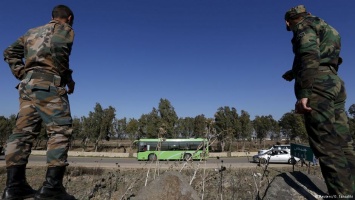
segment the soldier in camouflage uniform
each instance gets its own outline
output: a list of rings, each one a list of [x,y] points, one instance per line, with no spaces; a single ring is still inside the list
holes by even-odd
[[[2,199],[21,199],[31,197],[35,197],[35,199],[76,199],[73,196],[68,194],[62,184],[66,166],[68,165],[67,158],[68,151],[72,130],[72,119],[69,104],[68,95],[74,92],[75,83],[72,78],[72,71],[69,67],[69,58],[71,51],[74,38],[74,32],[72,28],[74,17],[73,12],[67,6],[59,5],[52,10],[52,20],[46,25],[31,29],[26,34],[21,37],[4,51],[4,59],[9,65],[13,74],[20,82],[17,87],[20,97],[20,108],[13,133],[9,136],[6,146],[5,156],[7,171],[7,178],[6,187],[3,192]],[[38,136],[42,121],[45,123],[47,133],[49,138],[47,145],[47,169],[45,182],[41,188],[37,191],[33,190],[26,180],[25,171],[34,141]]]
[[[344,197],[351,199],[354,197],[355,186],[354,182],[355,174],[355,155],[352,138],[349,129],[347,116],[345,112],[345,106],[346,94],[343,80],[337,74],[340,59],[341,39],[339,33],[332,27],[323,20],[318,17],[308,14],[303,4],[286,11],[285,17],[287,30],[293,32],[292,42],[294,55],[295,55],[292,70],[286,72],[282,77],[289,81],[295,79],[295,85],[294,89],[297,100],[295,107],[295,113],[304,114],[309,143],[316,157],[319,158],[319,163],[328,189],[328,193],[338,198]]]

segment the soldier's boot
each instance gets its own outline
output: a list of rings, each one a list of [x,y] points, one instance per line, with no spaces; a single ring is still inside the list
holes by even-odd
[[[49,200],[53,199],[58,200],[75,200],[77,199],[73,196],[67,193],[63,185],[63,180],[66,167],[48,167],[47,169],[46,176],[46,180],[43,184],[43,186],[39,189],[35,195],[35,200]]]
[[[20,200],[22,199],[34,197],[36,191],[32,189],[32,187],[27,183],[26,176],[26,165],[19,165],[17,166],[11,166],[7,168],[7,177],[6,186],[3,193],[2,198],[4,200]]]

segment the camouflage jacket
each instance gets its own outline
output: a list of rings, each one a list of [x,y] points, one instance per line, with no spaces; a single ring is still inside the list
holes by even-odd
[[[62,24],[55,20],[52,20],[46,25],[31,29],[21,37],[4,51],[4,59],[9,65],[13,74],[17,79],[22,80],[27,72],[31,70],[36,70],[61,76],[64,82],[70,82],[72,79],[72,71],[69,67],[69,58],[71,51],[74,38],[74,32],[71,26],[67,24]],[[23,58],[25,62],[24,64]]]
[[[293,35],[292,42],[294,55],[295,55],[292,69],[295,79],[295,92],[297,99],[308,98],[312,92],[311,90],[314,78],[317,75],[319,66],[326,66],[330,65],[336,68],[338,61],[338,59],[341,47],[341,39],[339,33],[332,27],[323,20],[315,16],[310,15],[301,20],[293,29]]]

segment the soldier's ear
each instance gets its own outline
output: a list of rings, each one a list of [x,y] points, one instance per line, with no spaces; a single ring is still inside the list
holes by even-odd
[[[341,65],[343,61],[342,57],[338,57],[338,65]]]
[[[287,31],[291,31],[290,26],[290,25],[289,21],[286,20],[285,24],[286,22],[286,29]]]
[[[68,20],[68,25],[69,23],[72,27],[73,23],[73,19],[72,15],[70,15],[67,20]]]

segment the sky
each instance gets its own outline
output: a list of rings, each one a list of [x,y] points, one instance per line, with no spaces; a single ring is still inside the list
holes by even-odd
[[[59,1],[55,0],[17,0],[15,1],[3,1],[0,10],[0,48],[1,52],[29,29],[46,24],[51,20],[51,12],[54,6],[61,4],[67,5],[73,10],[75,17],[74,25],[75,37],[70,63],[76,85],[74,94],[69,96],[73,117],[88,116],[98,102],[104,108],[111,106],[116,109],[116,118],[139,119],[141,115],[150,113],[153,107],[157,108],[161,99],[168,99],[179,117],[195,117],[202,114],[208,118],[213,118],[218,108],[227,106],[236,108],[239,115],[242,109],[249,113],[253,120],[255,116],[270,115],[278,121],[284,114],[292,110],[296,101],[293,90],[293,82],[287,82],[281,78],[282,74],[292,67],[293,56],[291,43],[292,33],[286,31],[284,17],[285,12],[290,8],[303,3],[309,12],[322,18],[339,31],[342,38],[342,48],[341,55],[344,61],[340,68],[339,74],[345,82],[348,96],[346,110],[355,102],[355,55],[355,38],[354,13],[355,1],[343,0],[301,1],[229,0],[66,0]],[[7,116],[17,113],[19,108],[18,93],[15,87],[19,81],[13,76],[7,63],[0,62],[0,115]]]

